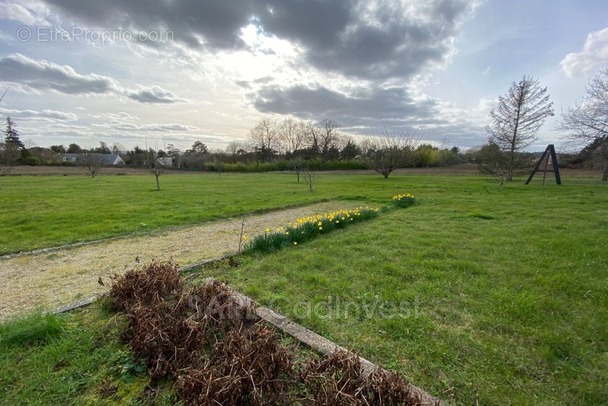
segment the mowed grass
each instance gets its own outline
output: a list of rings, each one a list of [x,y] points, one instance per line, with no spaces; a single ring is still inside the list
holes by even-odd
[[[268,255],[243,258],[240,268],[203,268],[203,276],[215,276],[329,338],[390,369],[401,371],[418,385],[453,404],[518,405],[598,405],[608,403],[608,253],[605,246],[608,239],[608,188],[599,184],[550,186],[511,184],[502,191],[478,179],[428,177],[412,179],[397,177],[387,182],[400,185],[403,191],[415,193],[418,203],[409,209],[390,211],[369,222],[362,223],[311,242]]]
[[[415,384],[452,404],[521,405],[602,405],[608,398],[608,251],[608,186],[593,180],[564,178],[564,185],[524,185],[518,180],[501,191],[493,180],[479,177],[419,176],[396,175],[386,180],[374,175],[320,175],[314,194],[295,182],[295,176],[279,174],[203,176],[193,175],[167,176],[163,185],[173,193],[153,192],[149,177],[106,177],[97,182],[90,179],[19,177],[14,180],[31,180],[32,189],[44,189],[44,181],[54,181],[57,189],[69,194],[63,182],[91,182],[107,192],[122,183],[125,197],[131,191],[141,199],[129,200],[132,205],[154,208],[148,200],[181,201],[187,215],[154,211],[161,219],[154,227],[174,225],[171,215],[188,223],[216,217],[194,217],[198,211],[184,191],[169,189],[172,179],[210,206],[208,211],[220,217],[239,212],[229,202],[239,199],[243,213],[326,199],[352,199],[368,201],[371,206],[390,205],[393,194],[413,193],[418,201],[413,207],[382,212],[377,218],[274,253],[241,257],[239,268],[217,265],[200,269],[200,277],[214,276],[329,338],[390,369],[401,371]],[[47,342],[3,349],[0,387],[7,388],[0,400],[16,404],[34,394],[39,404],[68,400],[98,402],[104,388],[119,388],[107,400],[141,396],[145,381],[130,371],[138,367],[112,339],[113,320],[94,306],[89,317],[87,313],[70,316],[70,332]],[[68,347],[82,341],[84,363],[65,374],[61,357],[47,355]],[[83,205],[81,216],[94,218],[99,212],[112,213],[112,207]],[[133,387],[124,382],[120,366],[125,366]],[[88,366],[87,350],[91,354],[93,366]],[[129,210],[139,211],[116,198]],[[59,245],[49,236],[49,245]]]
[[[169,227],[197,224],[206,221],[312,203],[332,199],[384,198],[396,189],[394,184],[383,182],[381,177],[370,175],[318,175],[314,185],[315,191],[310,194],[304,181],[298,183],[295,174],[221,174],[167,174],[161,176],[161,191],[155,191],[154,177],[144,175],[122,176],[100,176],[94,179],[83,176],[51,176],[47,177],[25,176],[4,177],[0,200],[0,255],[127,234],[147,232]]]

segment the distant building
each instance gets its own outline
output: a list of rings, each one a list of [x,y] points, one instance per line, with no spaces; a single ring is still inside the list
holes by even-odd
[[[71,153],[61,154],[61,162],[68,162],[77,165],[85,163],[87,158],[92,156],[101,159],[101,166],[124,166],[125,164],[124,160],[117,154],[111,154],[89,153],[88,154],[82,153],[78,154]]]
[[[157,158],[157,162],[161,165],[165,167],[171,167],[173,164],[173,158],[171,157],[160,157],[162,158]]]

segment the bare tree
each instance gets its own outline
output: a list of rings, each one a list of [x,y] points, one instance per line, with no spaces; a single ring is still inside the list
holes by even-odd
[[[304,146],[305,140],[307,135],[308,129],[307,123],[303,121],[291,118],[287,118],[279,123],[277,130],[278,139],[283,153],[290,154]]]
[[[150,148],[147,155],[148,167],[149,171],[155,176],[156,186],[156,191],[160,191],[160,187],[159,178],[166,170],[167,166],[158,152]]]
[[[591,151],[595,165],[603,167],[602,181],[608,181],[608,67],[604,67],[595,77],[590,80],[586,90],[586,95],[583,100],[574,106],[563,111],[560,119],[557,124],[557,129],[568,133],[569,141],[579,146],[584,146]]]
[[[98,174],[103,163],[103,158],[101,154],[97,153],[93,153],[87,152],[82,159],[82,165],[87,171],[93,179]]]
[[[488,140],[490,144],[496,144],[507,157],[506,161],[506,178],[509,182],[517,170],[515,163],[516,152],[530,145],[535,141],[537,133],[547,117],[554,115],[553,108],[553,103],[548,100],[547,88],[541,88],[538,80],[525,75],[518,83],[513,82],[506,95],[500,96],[497,110],[493,110],[489,113],[492,123],[485,128],[490,135]]]
[[[256,126],[250,130],[250,139],[255,150],[262,161],[269,161],[276,152],[278,145],[277,126],[275,121],[268,118],[263,118]]]
[[[338,149],[336,145],[340,137],[340,126],[336,121],[325,119],[315,125],[309,127],[308,135],[309,145],[313,150],[324,158],[330,158],[331,151]]]
[[[370,137],[364,145],[367,149],[365,156],[365,160],[370,168],[387,178],[395,169],[404,167],[412,162],[414,149],[418,142],[416,138],[404,131],[395,133],[390,133],[385,129],[381,134]]]
[[[242,142],[235,141],[231,141],[225,148],[225,152],[229,157],[231,162],[234,163],[238,162],[241,157],[247,154],[247,147],[246,143]]]
[[[508,158],[497,144],[490,143],[481,147],[477,153],[479,163],[478,165],[478,169],[481,173],[495,177],[498,181],[501,189],[504,187],[508,174]]]

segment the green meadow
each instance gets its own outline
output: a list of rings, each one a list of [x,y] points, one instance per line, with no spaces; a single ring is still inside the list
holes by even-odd
[[[197,277],[214,277],[386,368],[404,373],[412,382],[453,405],[600,405],[608,400],[608,250],[608,186],[593,179],[563,177],[564,185],[524,185],[520,178],[500,190],[494,179],[474,176],[414,175],[399,173],[386,180],[376,175],[318,174],[312,193],[291,174],[162,175],[160,192],[156,192],[151,176],[53,177],[6,177],[0,195],[0,252],[6,253],[186,225],[325,200],[364,201],[372,207],[390,206],[392,196],[406,192],[416,196],[416,205],[379,212],[377,217],[272,253],[242,255],[236,268],[220,262],[192,272]],[[128,400],[132,404],[144,404],[142,378],[137,365],[115,340],[114,318],[97,303],[86,310],[58,317],[65,327],[43,340],[6,340],[24,327],[13,321],[0,329],[0,403],[21,404],[34,395],[40,404],[55,402],[102,404]],[[84,353],[82,366],[72,357],[67,367],[61,366],[70,346]],[[104,398],[103,385],[118,389]]]

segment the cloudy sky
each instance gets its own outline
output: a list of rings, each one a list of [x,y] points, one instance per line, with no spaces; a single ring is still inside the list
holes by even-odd
[[[595,0],[128,0],[0,0],[0,91],[10,88],[0,105],[0,120],[11,115],[28,144],[42,146],[77,143],[85,147],[118,143],[126,147],[174,145],[185,150],[197,140],[219,149],[232,140],[246,140],[249,129],[262,117],[293,117],[317,121],[327,118],[335,120],[350,134],[372,134],[383,128],[413,132],[425,140],[466,148],[485,143],[489,111],[496,105],[496,99],[525,74],[536,77],[549,90],[557,113],[581,99],[588,79],[608,63],[608,2]],[[542,129],[534,149],[542,149],[550,142],[560,143],[551,119]]]

